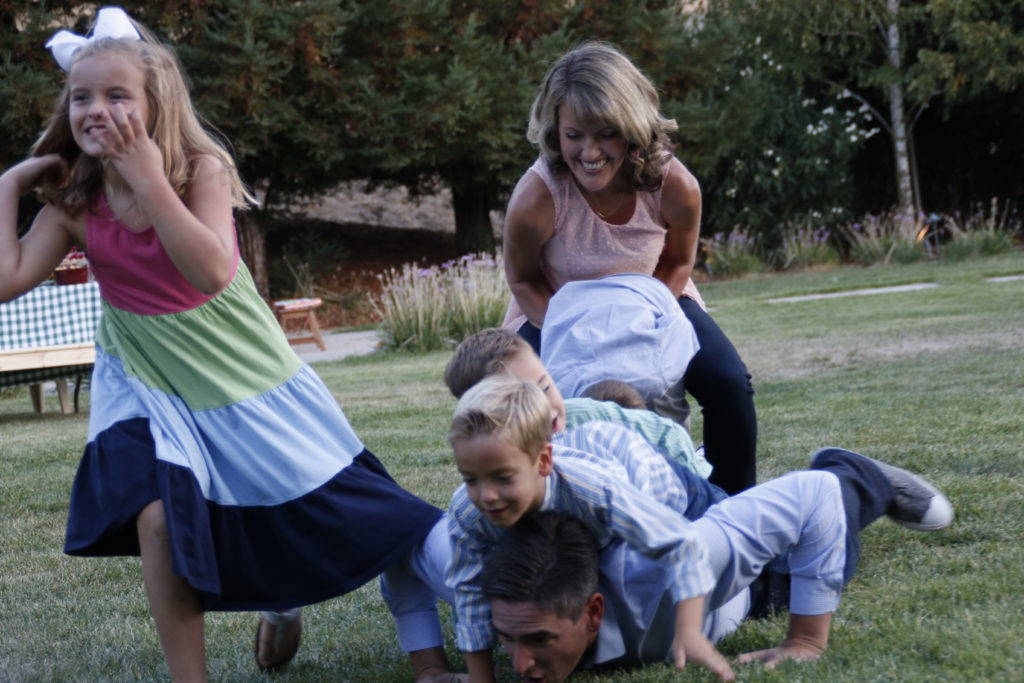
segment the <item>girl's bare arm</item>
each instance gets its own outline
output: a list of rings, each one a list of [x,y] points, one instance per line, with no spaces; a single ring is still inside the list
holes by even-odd
[[[57,266],[74,241],[81,244],[81,231],[77,221],[72,221],[58,208],[47,204],[36,216],[28,233],[19,240],[17,234],[18,208],[20,197],[39,185],[43,177],[50,173],[64,174],[67,166],[57,154],[30,158],[8,169],[0,178],[0,302],[15,298],[37,285]]]

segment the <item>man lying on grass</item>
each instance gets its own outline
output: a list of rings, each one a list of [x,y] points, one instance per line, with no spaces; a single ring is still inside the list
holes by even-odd
[[[814,659],[824,651],[842,586],[852,578],[859,553],[859,531],[883,514],[908,527],[924,531],[943,529],[953,521],[953,510],[947,499],[926,481],[906,471],[843,449],[822,449],[812,460],[812,470],[791,473],[712,505],[693,523],[681,514],[685,499],[668,499],[668,505],[636,487],[630,467],[598,466],[584,459],[553,457],[551,405],[537,385],[499,375],[487,378],[465,393],[456,408],[449,437],[463,484],[454,494],[447,514],[452,554],[447,583],[454,591],[457,643],[464,652],[472,681],[484,683],[494,679],[492,652],[496,633],[512,651],[516,673],[531,681],[560,681],[571,673],[596,641],[603,612],[580,610],[581,605],[538,605],[533,591],[503,594],[485,586],[484,559],[503,538],[514,524],[539,512],[552,511],[577,517],[604,550],[625,545],[640,562],[620,564],[616,572],[625,586],[658,586],[652,595],[624,593],[632,615],[650,615],[646,624],[636,618],[616,620],[620,642],[595,654],[594,663],[618,666],[668,659],[681,668],[690,660],[707,667],[724,679],[733,679],[732,668],[708,640],[710,621],[704,615],[736,602],[769,562],[781,563],[791,576],[789,637],[778,647],[746,655],[740,661],[760,660],[771,664],[783,658]],[[540,613],[577,624],[589,620],[593,638],[556,662],[529,649],[549,638],[535,622]]]

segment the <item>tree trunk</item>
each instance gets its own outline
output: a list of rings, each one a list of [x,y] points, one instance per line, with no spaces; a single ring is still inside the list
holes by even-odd
[[[489,213],[496,203],[496,193],[491,185],[469,182],[467,183],[451,184],[456,230],[456,249],[459,255],[494,251],[495,241]]]
[[[266,252],[266,239],[263,229],[254,212],[250,211],[240,212],[236,214],[238,240],[241,257],[251,271],[258,293],[265,299],[269,299],[269,279]]]
[[[917,207],[913,190],[912,165],[910,160],[909,133],[907,127],[902,82],[896,81],[888,86],[890,118],[894,149],[898,196],[898,210],[902,218],[901,225],[913,225],[917,214]],[[897,21],[899,10],[899,0],[887,0],[890,22],[887,27],[886,38],[887,57],[897,73],[902,75],[899,27]]]

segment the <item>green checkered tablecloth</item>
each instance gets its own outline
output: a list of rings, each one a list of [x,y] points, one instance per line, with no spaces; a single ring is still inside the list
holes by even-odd
[[[31,349],[62,345],[88,343],[93,341],[102,310],[98,284],[92,283],[62,286],[43,285],[6,304],[0,304],[0,351]],[[77,376],[90,373],[91,364],[0,372],[0,387],[37,383],[49,379]]]

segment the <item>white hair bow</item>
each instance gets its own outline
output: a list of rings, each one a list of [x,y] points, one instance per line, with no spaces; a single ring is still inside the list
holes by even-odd
[[[94,40],[104,38],[120,38],[136,40],[140,41],[141,37],[126,12],[121,7],[106,7],[99,10],[92,32],[87,38],[65,30],[58,31],[46,44],[46,48],[50,49],[56,61],[63,70],[68,71],[74,54],[83,47]]]

